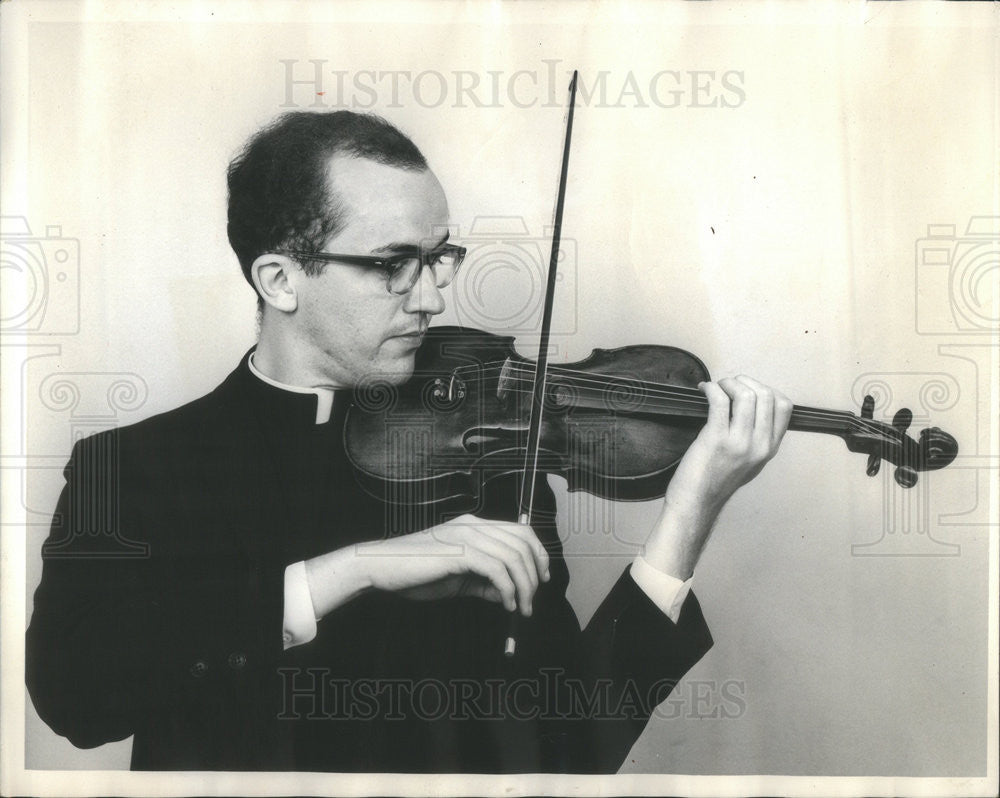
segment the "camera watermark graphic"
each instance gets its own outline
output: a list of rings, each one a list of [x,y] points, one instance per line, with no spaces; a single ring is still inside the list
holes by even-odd
[[[930,224],[927,228],[927,235],[916,242],[916,331],[924,335],[995,334],[1000,326],[1000,216],[974,216],[969,219],[964,234],[959,235],[955,224]]]
[[[852,556],[959,556],[960,545],[940,541],[935,536],[936,525],[931,515],[931,478],[927,472],[918,474],[916,484],[904,491],[897,483],[891,463],[878,470],[882,493],[881,525],[875,540],[851,544]],[[952,375],[942,372],[873,372],[860,375],[852,387],[852,397],[859,406],[869,400],[864,416],[891,426],[898,425],[901,415],[893,394],[917,398],[918,404],[901,411],[909,423],[900,431],[916,438],[920,430],[930,426],[958,404],[961,394],[959,383]]]
[[[121,469],[118,434],[113,431],[106,435],[98,436],[88,440],[86,449],[78,449],[76,459],[66,468],[66,502],[58,504],[53,520],[52,536],[42,547],[43,559],[70,558],[144,558],[149,556],[149,544],[128,539],[122,531],[120,508]]]
[[[22,529],[47,528],[52,521],[52,507],[34,506],[29,497],[29,484],[37,480],[61,481],[61,474],[66,462],[66,453],[48,456],[29,451],[27,441],[27,418],[26,399],[29,395],[28,384],[29,363],[45,361],[60,354],[62,348],[56,344],[29,339],[12,344],[7,342],[0,343],[0,364],[3,370],[3,390],[8,396],[17,395],[20,399],[20,417],[16,423],[17,435],[6,436],[3,441],[3,451],[0,455],[0,489],[2,489],[3,525]]]
[[[917,433],[933,438],[936,426],[954,434],[958,453],[940,472],[921,475],[912,490],[900,491],[889,477],[891,469],[882,470],[882,526],[872,540],[851,545],[853,556],[959,556],[963,546],[941,539],[951,532],[994,526],[989,516],[990,494],[994,490],[1000,463],[993,451],[994,419],[983,424],[983,408],[992,408],[995,385],[994,364],[1000,331],[1000,216],[971,215],[961,234],[958,224],[927,224],[926,233],[915,241],[914,321],[917,334],[939,339],[938,354],[947,361],[948,371],[866,373],[857,379],[853,391],[855,401],[871,396],[870,413],[887,424],[900,424],[894,393],[912,402],[912,427],[908,434],[922,443]]]
[[[565,102],[565,94],[572,72],[560,59],[542,59],[536,64],[516,70],[420,70],[340,70],[329,59],[279,59],[279,74],[284,90],[282,108],[341,108],[357,110],[388,109],[414,105],[424,108],[561,108]],[[666,68],[658,70],[598,70],[581,72],[578,83],[578,105],[593,108],[657,108],[738,109],[746,102],[745,72],[737,69],[686,69]]]
[[[148,385],[139,374],[122,372],[60,372],[47,375],[41,382],[38,391],[40,402],[54,412],[70,412],[71,437],[74,442],[94,432],[106,430],[119,422],[124,415],[140,409],[148,399]]]
[[[44,377],[39,387],[39,397],[43,406],[57,413],[69,413],[70,436],[74,444],[87,439],[85,445],[77,449],[75,458],[66,469],[66,490],[68,513],[57,512],[53,522],[53,536],[42,548],[44,558],[71,557],[107,558],[149,556],[148,545],[129,539],[122,529],[119,511],[119,493],[121,482],[121,467],[117,426],[125,415],[141,408],[148,398],[148,387],[140,376],[132,373],[76,372],[57,372]]]
[[[506,335],[533,334],[540,330],[548,274],[552,230],[543,228],[538,235],[532,235],[524,218],[519,216],[477,217],[461,240],[467,251],[466,259],[453,284],[453,306],[460,323],[464,326],[493,331]],[[553,319],[552,336],[571,335],[577,331],[577,280],[578,260],[575,240],[562,237],[558,254],[554,306],[561,310]]]
[[[121,476],[117,437],[115,433],[94,437],[98,433],[113,430],[144,406],[148,397],[147,383],[138,374],[122,372],[65,372],[49,359],[61,355],[61,345],[33,343],[30,339],[21,352],[15,346],[4,346],[5,375],[12,378],[4,387],[22,396],[21,439],[6,441],[0,464],[6,506],[19,508],[4,523],[29,531],[52,528],[53,535],[43,550],[44,557],[147,557],[147,546],[128,538],[119,525],[118,498]],[[50,445],[29,449],[27,435],[29,406],[36,426],[44,416],[46,425],[67,432],[66,448]],[[51,505],[36,507],[31,498],[32,494],[57,493],[65,486],[73,515]],[[69,448],[86,438],[92,438],[74,461],[67,465]]]
[[[979,408],[989,408],[996,389],[995,359],[1000,341],[995,338],[985,344],[982,339],[958,338],[956,343],[939,344],[938,350],[941,356],[948,359],[958,373],[964,372],[969,375],[961,383],[971,386],[963,394],[967,427],[971,428],[963,441],[958,457],[949,467],[949,476],[961,480],[961,488],[948,492],[948,506],[938,511],[936,521],[939,526],[966,532],[973,528],[983,529],[996,528],[997,522],[990,517],[991,496],[995,497],[1000,466],[1000,458],[991,447],[995,445],[996,417],[982,414]]]
[[[547,721],[568,720],[605,721],[660,719],[716,720],[741,718],[747,710],[747,686],[743,680],[658,680],[649,685],[640,685],[631,679],[619,680],[600,678],[587,680],[568,675],[562,668],[542,667],[536,677],[502,678],[347,678],[335,676],[331,669],[322,667],[307,668],[287,667],[277,669],[282,679],[283,699],[279,720],[371,721],[448,720],[468,721],[535,720]]]
[[[0,329],[4,334],[67,335],[79,333],[80,320],[79,272],[80,268],[79,240],[63,236],[61,225],[47,225],[43,234],[33,234],[27,219],[22,216],[2,216],[0,220],[0,293],[4,297]]]

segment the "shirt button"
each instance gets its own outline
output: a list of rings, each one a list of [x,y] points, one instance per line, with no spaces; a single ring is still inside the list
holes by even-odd
[[[235,652],[229,655],[228,659],[228,663],[231,668],[235,670],[240,670],[246,665],[246,657],[243,653]]]
[[[198,660],[189,669],[192,676],[196,678],[201,678],[206,674],[208,667],[204,661]]]

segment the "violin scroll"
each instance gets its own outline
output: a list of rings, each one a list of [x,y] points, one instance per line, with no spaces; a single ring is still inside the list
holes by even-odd
[[[926,470],[937,470],[945,467],[953,462],[958,452],[958,444],[954,437],[936,427],[932,427],[921,430],[918,447],[920,460],[926,464]]]
[[[873,477],[879,472],[881,460],[886,460],[897,466],[893,477],[902,488],[911,488],[916,484],[918,472],[942,469],[953,462],[959,450],[956,439],[936,426],[922,430],[917,441],[906,434],[913,418],[912,412],[905,407],[896,412],[890,425],[873,420],[874,400],[870,395],[864,398],[860,414],[844,435],[849,450],[869,454],[866,474]]]

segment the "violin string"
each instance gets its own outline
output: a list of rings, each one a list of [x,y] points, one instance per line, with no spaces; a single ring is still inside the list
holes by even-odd
[[[644,406],[651,408],[686,410],[696,410],[700,416],[703,410],[707,413],[708,404],[703,394],[694,393],[693,389],[681,389],[672,391],[647,391],[642,398]],[[797,407],[793,414],[800,420],[809,420],[815,423],[824,423],[828,427],[840,428],[847,424],[858,428],[866,428],[876,431],[880,430],[878,425],[861,424],[852,414],[839,411],[826,411],[812,408]],[[594,388],[581,384],[582,381],[565,383],[571,388],[596,391],[603,395],[608,385],[600,381],[589,380],[599,387]],[[657,403],[655,399],[669,399],[668,403]],[[526,382],[519,377],[518,382]]]
[[[656,383],[639,383],[639,387],[647,397],[668,399],[675,405],[688,405],[684,409],[693,408],[699,410],[707,410],[708,405],[707,398],[697,389],[680,386],[662,386]],[[853,426],[857,429],[868,429],[872,431],[880,431],[881,427],[876,423],[861,419],[848,412],[842,411],[831,411],[801,406],[796,406],[793,413],[798,419],[831,424],[838,427],[845,424]],[[603,391],[609,386],[608,382],[593,379],[587,372],[580,372],[588,375],[583,379],[568,383],[571,387],[580,388],[582,382],[591,382]],[[621,387],[627,390],[635,385],[635,381],[627,381],[622,383]],[[531,369],[515,369],[525,373],[530,373]],[[673,405],[658,405],[662,407],[669,407]]]
[[[694,417],[707,418],[707,403],[700,405],[689,403],[690,407],[679,407],[677,402],[671,402],[663,403],[654,398],[645,398],[641,403],[632,408],[627,408],[634,412],[643,410],[654,411],[658,409],[673,410],[683,413],[684,410],[695,410]],[[843,430],[845,424],[849,423],[849,419],[833,419],[821,414],[810,413],[808,410],[801,412],[796,412],[796,417],[803,421],[811,421],[816,428],[822,427],[828,429],[839,431]],[[584,386],[581,390],[599,396],[605,396],[604,392],[599,389]],[[511,388],[510,393],[526,395],[531,394],[531,390],[523,388]],[[615,409],[609,405],[608,410]]]
[[[592,373],[560,367],[553,367],[552,372],[563,377],[574,374],[585,375],[569,384],[579,388],[578,382],[591,382],[598,386],[601,391],[606,390],[611,380],[622,379],[622,388],[637,387],[647,395],[651,397],[659,396],[677,402],[693,403],[698,409],[707,408],[707,401],[703,394],[696,389],[682,386],[673,386],[637,381],[633,379],[616,377],[608,375],[605,380],[595,379]],[[797,419],[831,423],[836,426],[846,425],[858,430],[864,430],[874,432],[883,432],[885,428],[880,423],[860,418],[846,411],[832,411],[796,406],[794,414]],[[535,370],[529,367],[507,364],[507,360],[483,364],[481,371],[478,365],[457,368],[455,373],[479,370],[478,380],[485,380],[493,372],[501,373],[506,363],[508,374],[515,373],[529,374],[532,380]]]
[[[706,396],[696,389],[679,386],[670,386],[631,380],[621,383],[620,387],[626,390],[637,388],[639,393],[646,397],[671,399],[679,404],[685,403],[699,409],[708,407]],[[828,411],[812,408],[799,407],[797,414],[804,417],[823,418],[838,421],[845,421],[852,418],[852,414],[841,411]],[[614,386],[608,381],[595,379],[585,372],[580,372],[588,375],[584,378],[572,380],[564,384],[576,388],[587,387],[586,383],[590,383],[602,391]],[[515,368],[509,371],[524,373],[531,373],[530,369]],[[530,382],[530,378],[515,378],[520,382]],[[481,381],[490,378],[484,374],[477,379]],[[561,372],[556,376],[562,376],[566,372]],[[608,380],[620,379],[612,377]]]
[[[592,373],[554,366],[550,372],[561,378],[577,374],[584,376],[572,378],[568,385],[575,388],[589,388],[583,383],[592,383],[595,387],[591,389],[602,393],[612,386],[612,380],[621,380],[620,386],[624,389],[637,389],[644,397],[670,400],[674,405],[685,404],[690,407],[680,409],[707,409],[708,403],[706,397],[698,389],[639,381],[633,379],[604,375],[605,379],[596,379]],[[883,433],[885,426],[872,420],[862,419],[847,411],[835,411],[795,406],[793,414],[798,419],[837,428],[847,426],[859,431]],[[457,375],[474,371],[478,372],[474,380],[464,380],[481,382],[491,378],[494,373],[502,374],[505,364],[508,375],[521,374],[532,375],[528,377],[514,377],[519,382],[532,382],[535,369],[528,367],[510,364],[506,361],[495,362],[456,368],[453,373]],[[650,405],[667,409],[673,405]]]
[[[708,404],[703,394],[692,389],[678,387],[671,390],[648,390],[639,395],[646,407],[670,408],[702,411],[707,410]],[[826,411],[810,408],[796,408],[796,414],[799,418],[830,422],[839,425],[846,423],[852,418],[851,414],[837,411]],[[605,382],[592,379],[569,381],[563,384],[575,389],[597,391],[603,395],[609,385]],[[510,382],[523,384],[531,381],[525,378],[513,378]],[[670,399],[669,403],[663,405],[654,401],[658,399]],[[476,379],[481,381],[488,378],[484,376]],[[589,383],[597,387],[590,387]]]
[[[603,389],[614,386],[611,381],[620,380],[620,387],[626,389],[635,388],[648,395],[658,395],[681,399],[687,398],[697,400],[704,399],[704,395],[696,389],[642,381],[610,375],[594,375],[588,372],[559,368],[552,368],[549,373],[558,377],[571,377],[575,383],[591,383]],[[528,376],[521,378],[530,382],[534,377],[534,369],[517,366],[507,368],[508,374],[515,375],[523,374]],[[490,379],[498,369],[487,367],[476,378],[480,380]],[[456,369],[456,374],[469,366],[461,369]],[[575,378],[576,373],[582,376]],[[502,375],[502,366],[499,371]]]
[[[656,395],[683,400],[688,399],[701,403],[705,401],[704,395],[698,389],[643,381],[611,375],[594,375],[589,372],[554,367],[549,372],[559,377],[570,376],[574,381],[569,384],[591,383],[603,389],[611,387],[620,387],[625,390],[634,389],[651,396]],[[522,379],[533,381],[535,369],[518,366],[508,367],[508,374],[521,374],[530,375]],[[487,363],[478,379],[482,380],[490,378],[495,370]],[[459,371],[470,367],[462,367]],[[616,380],[622,381],[615,385]],[[577,379],[576,374],[582,375]]]

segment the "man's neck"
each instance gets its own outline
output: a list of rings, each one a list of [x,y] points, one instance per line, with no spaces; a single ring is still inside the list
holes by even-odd
[[[336,389],[344,387],[317,373],[304,361],[302,347],[294,345],[288,337],[276,334],[263,324],[253,359],[253,364],[257,371],[274,381],[289,386],[311,389],[318,388]]]

